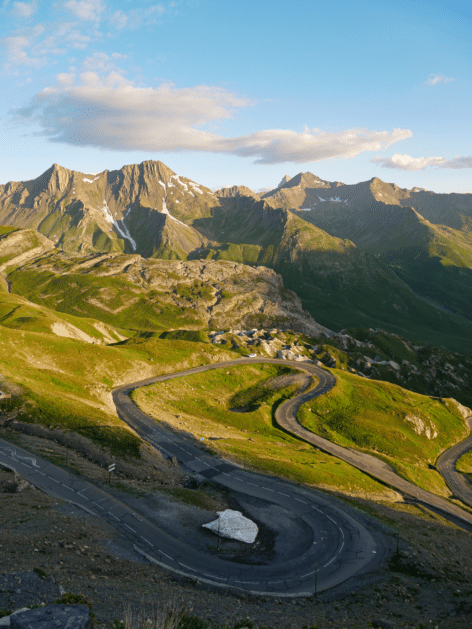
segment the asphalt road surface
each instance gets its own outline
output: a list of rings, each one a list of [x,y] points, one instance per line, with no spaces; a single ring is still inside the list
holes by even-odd
[[[141,436],[163,451],[167,451],[196,472],[205,472],[205,465],[212,462],[213,458],[204,464],[199,458],[192,460],[185,453],[181,438],[169,431],[140,411],[127,395],[134,389],[151,384],[218,368],[226,368],[242,364],[257,363],[271,363],[287,365],[315,376],[318,381],[317,386],[306,392],[301,391],[295,396],[278,407],[276,414],[276,420],[283,429],[348,463],[373,477],[424,504],[451,516],[471,526],[472,522],[472,514],[438,496],[420,488],[397,475],[391,467],[376,457],[337,445],[303,428],[297,421],[297,411],[301,405],[330,390],[336,383],[335,377],[329,372],[312,364],[275,359],[244,358],[236,360],[205,365],[181,372],[160,376],[120,387],[114,390],[113,397],[119,416],[136,430]],[[192,451],[192,457],[198,452]],[[163,442],[167,437],[169,442]]]
[[[178,435],[141,411],[130,399],[129,392],[139,387],[208,370],[252,363],[275,363],[300,369],[317,378],[317,385],[309,390],[305,388],[277,409],[276,418],[282,428],[345,461],[422,502],[472,524],[472,516],[454,505],[407,482],[396,475],[390,467],[374,457],[343,448],[311,433],[297,423],[296,414],[300,405],[330,390],[335,385],[335,378],[328,372],[309,363],[257,358],[236,360],[200,366],[186,371],[156,377],[122,386],[112,392],[119,417],[126,422],[144,439],[169,456],[175,457],[186,468],[254,502],[275,505],[297,520],[297,531],[304,531],[293,544],[293,530],[281,528],[277,522],[273,522],[276,535],[289,539],[294,551],[289,560],[277,558],[265,565],[250,565],[232,562],[197,550],[163,531],[106,492],[37,456],[0,439],[0,462],[16,470],[23,477],[43,491],[78,505],[87,511],[102,518],[132,543],[136,550],[153,562],[173,571],[215,585],[280,596],[307,595],[326,590],[378,567],[384,552],[383,542],[376,542],[366,527],[335,501],[307,488],[273,477],[252,473],[213,455],[207,454],[196,441]]]
[[[462,474],[456,471],[456,464],[459,458],[468,451],[472,449],[472,434],[467,438],[441,454],[437,461],[437,466],[450,489],[456,497],[472,507],[472,486]],[[468,418],[468,424],[472,430],[472,418]]]
[[[290,561],[274,561],[264,566],[244,565],[218,559],[188,549],[183,562],[170,549],[165,557],[161,555],[159,546],[155,547],[153,556],[157,556],[160,564],[174,569],[176,559],[179,571],[221,585],[235,587],[261,593],[312,593],[329,589],[360,573],[376,567],[383,552],[367,529],[334,501],[307,489],[280,479],[250,472],[219,457],[207,454],[195,441],[178,435],[144,413],[129,398],[130,391],[140,387],[213,369],[229,368],[237,365],[262,362],[288,365],[317,376],[319,380],[317,386],[308,393],[310,399],[324,393],[334,386],[335,380],[330,374],[311,364],[272,359],[239,359],[192,368],[182,372],[160,376],[119,387],[112,392],[119,417],[131,426],[140,436],[162,452],[177,459],[185,468],[230,490],[239,496],[246,496],[263,504],[276,505],[300,521],[297,529],[305,531],[297,541],[297,549]],[[291,530],[280,530],[274,521],[274,528],[279,536],[293,537]]]

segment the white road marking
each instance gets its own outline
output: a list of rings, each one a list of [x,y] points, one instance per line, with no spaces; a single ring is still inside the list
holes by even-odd
[[[173,561],[173,558],[162,551],[160,549],[159,553],[163,555],[172,561]]]
[[[337,555],[335,555],[330,561],[323,566],[323,568],[325,568],[331,564],[337,557]]]

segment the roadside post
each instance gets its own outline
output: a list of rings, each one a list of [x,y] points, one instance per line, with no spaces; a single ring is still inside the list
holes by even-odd
[[[113,463],[108,466],[109,479],[109,483],[111,486],[111,474],[115,469],[116,466],[115,463]]]

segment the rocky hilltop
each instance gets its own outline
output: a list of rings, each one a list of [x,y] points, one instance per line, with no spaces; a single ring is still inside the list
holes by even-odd
[[[30,242],[32,230],[19,230],[0,239],[0,253],[4,242],[18,245],[22,240],[23,257],[11,258],[6,277],[10,291],[53,310],[80,317],[88,317],[140,333],[149,331],[184,328],[192,330],[229,328],[238,325],[248,328],[259,327],[290,329],[310,335],[330,332],[316,322],[304,309],[297,294],[285,288],[281,276],[266,267],[251,267],[236,262],[204,260],[185,261],[146,259],[136,254],[96,254],[89,256],[79,256],[59,251],[41,251]]]

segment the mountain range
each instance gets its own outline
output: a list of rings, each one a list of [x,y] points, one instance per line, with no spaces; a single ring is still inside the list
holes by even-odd
[[[175,173],[159,161],[146,162],[96,174],[78,173],[55,164],[35,180],[0,185],[0,224],[36,230],[44,248],[92,258],[99,254],[130,254],[166,260],[221,260],[271,268],[282,276],[286,288],[296,292],[303,306],[318,323],[336,332],[345,327],[380,328],[419,341],[442,345],[456,351],[472,351],[472,194],[439,194],[416,188],[409,190],[374,179],[353,185],[325,181],[310,173],[300,173],[293,178],[285,177],[277,188],[260,195],[241,185],[214,191]],[[34,286],[20,278],[32,272],[31,263],[15,268],[13,278],[5,277],[23,297],[34,298]]]

